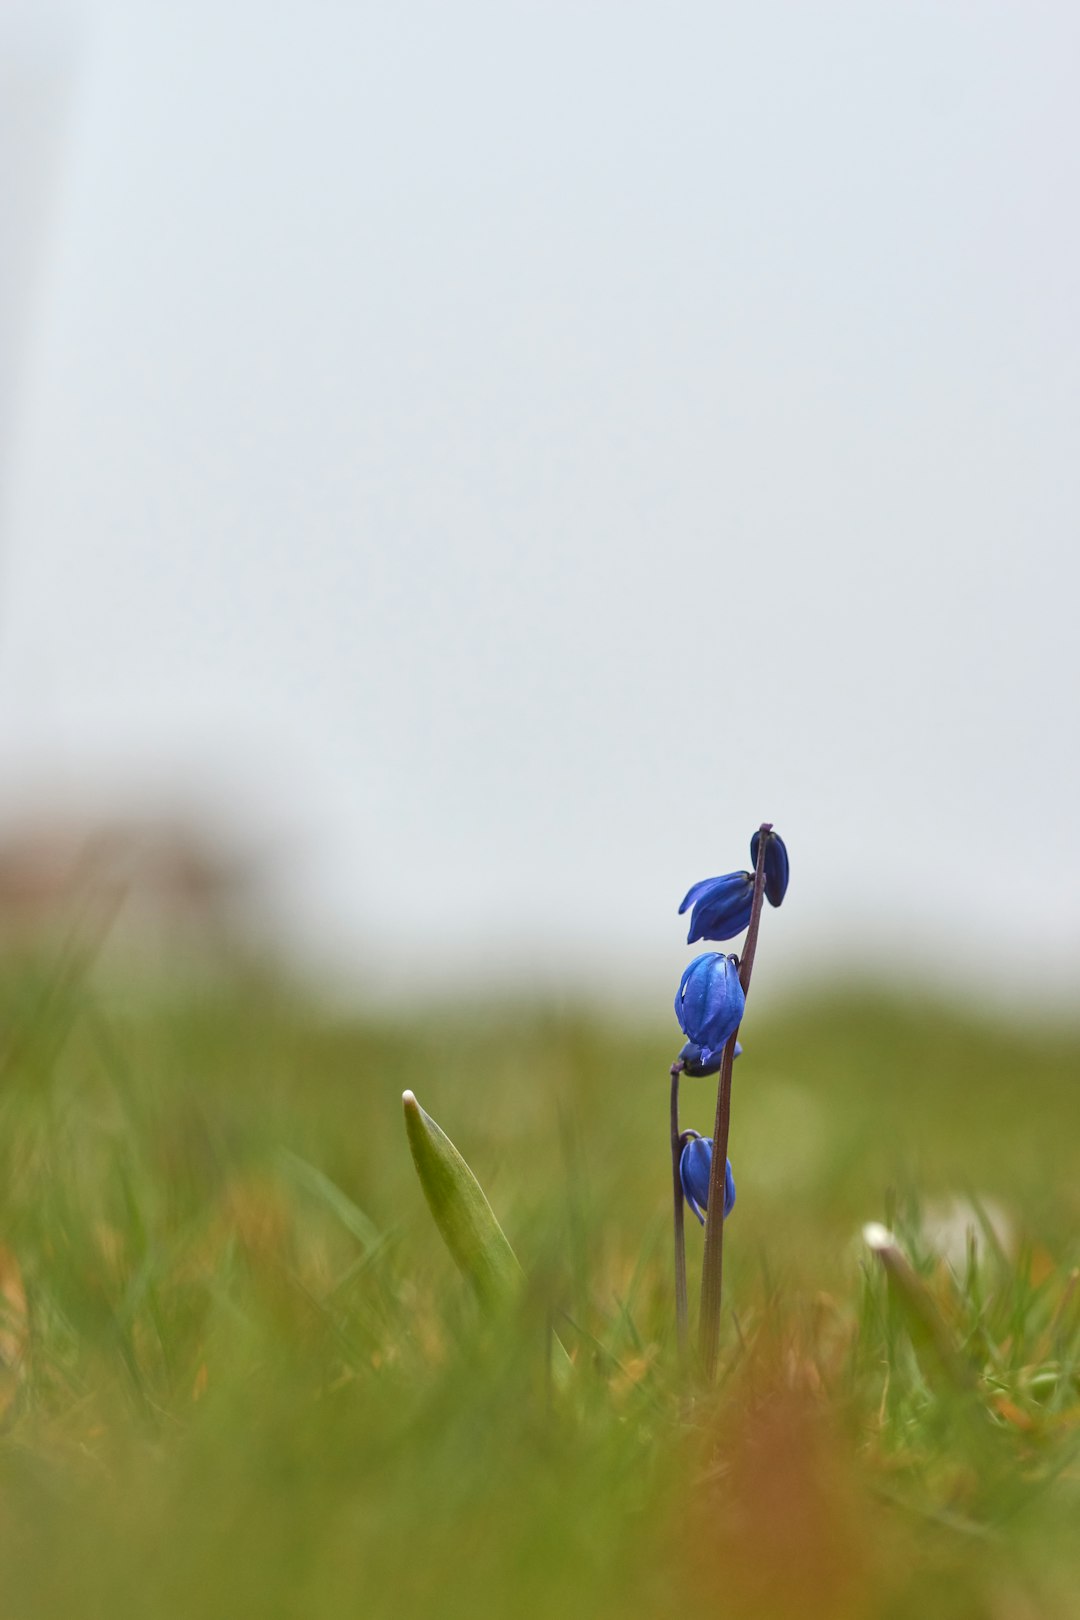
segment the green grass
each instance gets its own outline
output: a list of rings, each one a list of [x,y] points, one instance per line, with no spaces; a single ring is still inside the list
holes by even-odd
[[[666,1072],[678,1040],[658,986],[656,1028],[628,1031],[583,1012],[426,1010],[419,1033],[401,1021],[334,1023],[269,982],[154,1006],[12,967],[0,983],[0,1268],[2,1613],[6,1616],[560,1616],[987,1616],[991,1620],[1080,1614],[1080,1284],[1080,1036],[982,1024],[951,1010],[851,994],[749,1011],[735,1083],[732,1146],[739,1200],[726,1234],[723,1375],[714,1394],[689,1396],[676,1368],[671,1293]],[[411,1087],[476,1170],[530,1278],[519,1312],[498,1334],[485,1324],[443,1249],[415,1180],[400,1116],[403,1088]],[[943,1360],[858,1238],[868,1219],[887,1220],[902,1236],[957,1361]],[[947,1264],[934,1249],[934,1206],[957,1196],[1007,1210],[1016,1246]],[[546,1348],[552,1320],[577,1364],[568,1390],[553,1389]],[[709,1081],[684,1083],[684,1123],[708,1130],[713,1106]],[[690,1222],[691,1302],[700,1270],[700,1231]]]

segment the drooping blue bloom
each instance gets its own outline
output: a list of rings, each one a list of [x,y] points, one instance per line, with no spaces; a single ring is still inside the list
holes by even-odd
[[[752,908],[753,874],[746,872],[733,872],[697,883],[688,891],[679,908],[679,915],[693,906],[687,944],[702,939],[721,941],[732,938],[748,927]]]
[[[745,1007],[745,998],[739,979],[736,958],[710,951],[696,957],[683,973],[674,1003],[677,1020],[688,1040],[700,1049],[698,1060],[703,1066],[708,1066],[740,1025]]]
[[[677,1056],[683,1065],[683,1072],[691,1077],[702,1077],[717,1073],[722,1065],[723,1048],[715,1051],[707,1064],[702,1062],[701,1049],[696,1043],[687,1041]],[[733,1055],[736,1058],[742,1055],[741,1043],[736,1042]]]
[[[685,1144],[680,1157],[679,1170],[685,1200],[703,1225],[708,1202],[708,1193],[714,1145],[713,1140],[695,1135]],[[725,1166],[724,1219],[730,1215],[736,1200],[736,1192],[730,1159]]]
[[[779,907],[783,900],[789,883],[789,859],[784,841],[770,827],[765,833],[767,840],[764,859],[764,884],[765,896],[772,906]],[[763,829],[753,833],[750,848],[752,861],[756,867],[759,845]]]

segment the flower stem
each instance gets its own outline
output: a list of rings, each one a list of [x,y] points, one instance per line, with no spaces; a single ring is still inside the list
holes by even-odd
[[[760,829],[758,853],[755,869],[750,921],[740,962],[739,979],[745,996],[748,991],[756,952],[764,894],[764,860],[768,840],[767,836],[772,830],[772,823],[762,823]]]
[[[722,1286],[725,1177],[730,1121],[730,1102],[735,1038],[734,1034],[725,1045],[718,1084],[717,1109],[713,1137],[714,1142],[707,1204],[699,1329],[701,1362],[706,1381],[711,1383],[715,1375],[718,1347]],[[713,1221],[712,1212],[720,1210],[720,1219]]]
[[[676,1303],[677,1340],[680,1359],[685,1360],[688,1343],[688,1312],[684,1220],[684,1203],[680,1172],[682,1144],[679,1122],[679,1082],[684,1063],[677,1059],[671,1066],[671,1098],[670,1111],[674,1206],[675,1299]]]
[[[702,1370],[707,1384],[715,1378],[718,1355],[722,1291],[725,1182],[730,1123],[731,1092],[735,1045],[738,1035],[738,1028],[725,1045],[719,1078],[713,1150],[706,1217],[699,1330]],[[739,974],[744,996],[748,989],[756,950],[764,892],[764,866],[767,836],[772,824],[764,823],[761,828],[754,878],[751,913]]]

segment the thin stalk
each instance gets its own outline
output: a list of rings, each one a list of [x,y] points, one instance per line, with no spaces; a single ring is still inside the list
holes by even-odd
[[[759,830],[761,834],[755,868],[751,915],[739,969],[740,982],[745,996],[748,992],[756,951],[763,905],[764,885],[764,860],[768,840],[766,835],[772,831],[772,823],[763,823]]]
[[[736,1031],[724,1047],[718,1086],[716,1117],[713,1136],[713,1151],[706,1213],[701,1302],[699,1324],[701,1362],[706,1381],[711,1383],[715,1376],[718,1348],[722,1288],[725,1175],[730,1124],[730,1101]],[[713,1211],[721,1212],[718,1220],[713,1220]]]
[[[671,1091],[670,1114],[674,1202],[673,1206],[674,1224],[675,1286],[677,1340],[680,1359],[685,1360],[688,1347],[688,1311],[684,1219],[684,1203],[680,1173],[682,1142],[679,1123],[679,1085],[683,1062],[677,1059],[671,1066]]]
[[[725,1045],[719,1078],[705,1232],[699,1329],[702,1370],[707,1384],[715,1378],[718,1355],[722,1292],[725,1179],[730,1129],[731,1092],[735,1044],[739,1034],[737,1028]],[[739,971],[740,982],[745,995],[749,985],[757,943],[764,892],[764,860],[770,823],[762,824],[755,869],[750,920]]]

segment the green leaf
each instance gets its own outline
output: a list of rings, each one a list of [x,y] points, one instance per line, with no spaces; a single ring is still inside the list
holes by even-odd
[[[283,1149],[278,1156],[281,1167],[293,1182],[326,1207],[361,1245],[366,1252],[377,1250],[384,1242],[383,1235],[367,1215],[322,1171],[291,1151]]]
[[[441,1128],[422,1108],[411,1091],[403,1093],[405,1121],[412,1156],[422,1188],[438,1228],[457,1266],[473,1287],[483,1307],[490,1311],[501,1309],[519,1295],[525,1276],[473,1172]]]

